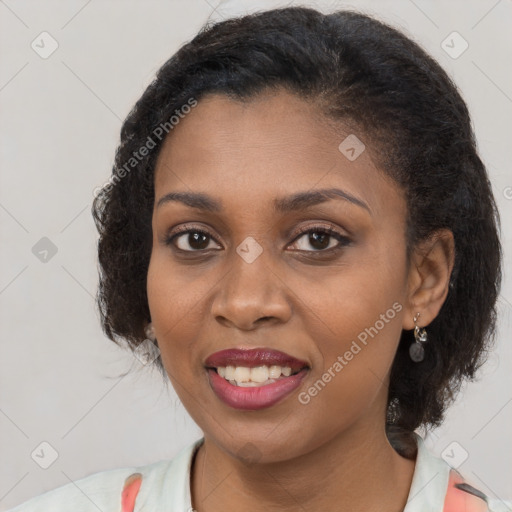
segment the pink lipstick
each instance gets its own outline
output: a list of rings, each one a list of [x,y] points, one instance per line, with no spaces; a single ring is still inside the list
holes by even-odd
[[[210,385],[219,399],[231,407],[244,410],[257,410],[269,407],[282,400],[291,393],[299,386],[309,370],[309,366],[306,362],[280,351],[264,348],[254,349],[227,349],[210,355],[204,363],[208,372]]]

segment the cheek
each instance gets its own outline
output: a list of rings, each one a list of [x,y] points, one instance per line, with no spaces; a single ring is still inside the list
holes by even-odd
[[[329,269],[322,276],[318,272],[305,283],[304,276],[294,276],[295,283],[291,287],[299,295],[304,306],[298,315],[309,322],[308,331],[313,334],[317,329],[318,335],[314,339],[327,341],[317,344],[332,356],[333,351],[343,350],[350,341],[359,338],[363,342],[369,336],[368,331],[382,340],[381,345],[393,345],[401,330],[400,313],[403,309],[403,303],[405,299],[405,259],[401,254],[400,243],[395,250],[386,250],[377,246],[371,249],[358,251],[349,263]]]
[[[321,331],[317,330],[318,363],[298,397],[299,402],[304,406],[308,417],[324,418],[320,421],[323,438],[327,438],[369,414],[379,422],[384,413],[389,373],[394,357],[401,331],[401,312],[403,308],[399,302],[387,302],[377,306],[368,300],[361,300],[357,305],[353,303],[344,310],[340,309],[337,313]]]
[[[380,296],[377,300],[359,295],[358,299],[347,302],[343,300],[331,301],[332,314],[323,313],[325,322],[319,322],[311,316],[306,329],[314,332],[314,337],[317,341],[317,354],[313,363],[315,370],[312,378],[321,379],[332,392],[339,395],[336,399],[344,403],[351,398],[358,401],[363,400],[363,395],[375,393],[387,378],[398,344],[402,328],[402,315],[403,307],[400,302]],[[324,398],[328,400],[331,393],[327,393]],[[321,382],[319,388],[324,389]]]
[[[304,300],[304,310],[298,314],[306,321],[305,330],[311,333],[317,348],[316,369],[311,377],[314,385],[306,390],[303,402],[316,402],[319,408],[329,405],[329,409],[336,412],[339,418],[357,417],[363,409],[370,405],[386,383],[401,334],[404,296],[404,277],[405,259],[401,254],[401,245],[397,243],[395,251],[379,250],[359,257],[357,265],[342,267],[325,279],[310,286]]]
[[[148,301],[151,317],[155,330],[164,365],[168,369],[189,366],[192,354],[191,347],[200,327],[198,319],[201,315],[200,309],[201,297],[205,289],[198,281],[187,282],[183,280],[184,271],[180,272],[171,264],[168,256],[162,255],[156,251],[152,256],[148,269],[147,280],[147,289]]]

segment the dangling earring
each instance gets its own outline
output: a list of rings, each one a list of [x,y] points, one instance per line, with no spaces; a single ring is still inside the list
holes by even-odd
[[[427,341],[427,333],[425,328],[421,328],[417,325],[417,321],[421,313],[417,313],[414,318],[415,327],[414,328],[414,332],[415,342],[410,345],[409,352],[411,359],[415,362],[421,362],[424,358],[424,345]]]
[[[145,328],[145,334],[147,338],[147,339],[151,340],[155,345],[156,343],[156,338],[153,325],[151,321]]]

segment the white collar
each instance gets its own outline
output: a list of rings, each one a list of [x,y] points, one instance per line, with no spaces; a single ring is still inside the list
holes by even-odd
[[[403,512],[442,512],[448,485],[450,466],[441,459],[430,453],[421,437],[415,433],[418,449],[413,477],[406,506]],[[171,510],[189,510],[191,506],[190,480],[192,458],[199,447],[204,441],[203,437],[180,451],[169,465],[163,476],[161,493],[166,496],[164,502],[169,504]]]
[[[417,443],[418,450],[416,460],[415,468],[406,506],[403,512],[442,512],[445,498],[448,487],[450,467],[444,460],[433,455],[427,448],[422,438],[416,433],[414,433]]]

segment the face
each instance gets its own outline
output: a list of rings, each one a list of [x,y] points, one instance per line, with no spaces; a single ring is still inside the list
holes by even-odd
[[[352,133],[346,126],[329,124],[314,105],[286,92],[264,94],[244,104],[216,94],[205,97],[173,130],[161,150],[155,172],[155,205],[153,213],[153,246],[147,279],[147,290],[152,321],[165,368],[179,397],[206,437],[235,457],[243,457],[244,447],[252,446],[261,461],[283,461],[305,454],[337,437],[376,428],[384,429],[388,376],[403,325],[407,279],[405,234],[406,204],[402,191],[375,166],[368,146],[354,159],[362,147],[341,151],[338,146]],[[265,386],[228,388],[232,384],[207,367],[211,355],[227,349],[256,349],[273,359],[275,349],[307,365],[284,391],[264,391]],[[259,361],[244,362],[238,366],[254,367]],[[365,134],[354,134],[363,141]]]

